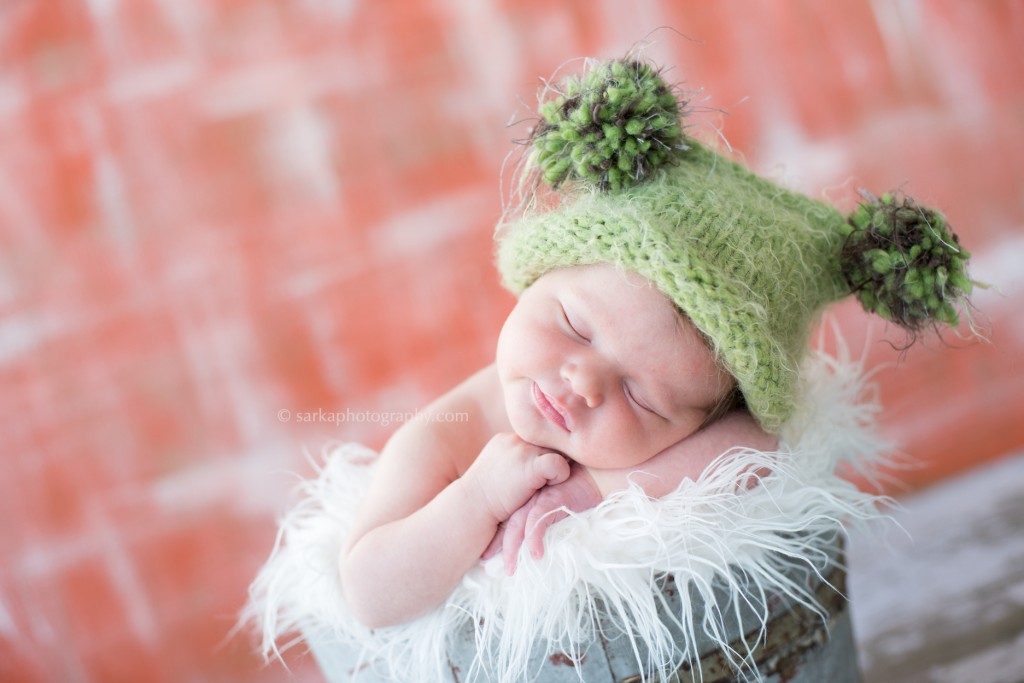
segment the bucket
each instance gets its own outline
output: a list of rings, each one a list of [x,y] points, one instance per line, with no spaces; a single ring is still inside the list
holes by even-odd
[[[841,562],[841,545],[838,534],[832,547],[826,549],[828,566],[813,569],[804,561],[790,563],[786,574],[799,580],[814,597],[818,610],[782,596],[750,597],[749,602],[732,606],[724,589],[716,590],[716,600],[721,610],[726,636],[734,651],[749,655],[765,683],[860,683],[849,606],[846,597],[846,575]],[[564,653],[535,652],[528,668],[530,681],[541,683],[637,683],[656,680],[638,670],[647,653],[641,649],[638,655],[606,610],[600,615],[601,633],[578,660]],[[328,683],[380,683],[386,680],[371,665],[359,664],[359,654],[331,643],[327,634],[305,633],[305,637]],[[716,642],[699,630],[695,633],[698,661],[684,662],[669,680],[674,683],[722,683],[743,679]],[[450,682],[465,683],[476,653],[472,622],[465,624],[449,654]],[[685,637],[669,613],[683,609],[679,588],[670,577],[663,578],[654,589],[663,592],[665,611],[662,621],[680,638]],[[757,615],[766,598],[769,617],[764,637],[758,640],[760,620]],[[698,614],[704,604],[694,586],[688,587],[690,603]]]

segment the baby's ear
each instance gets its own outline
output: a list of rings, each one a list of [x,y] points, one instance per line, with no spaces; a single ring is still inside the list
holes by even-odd
[[[913,335],[926,326],[941,323],[955,328],[959,323],[959,313],[967,306],[972,283],[967,274],[967,263],[970,255],[959,243],[959,238],[951,229],[943,215],[933,209],[919,205],[910,198],[886,194],[878,199],[865,192],[866,200],[849,216],[844,228],[846,235],[840,254],[840,266],[844,279],[865,309],[901,326]]]

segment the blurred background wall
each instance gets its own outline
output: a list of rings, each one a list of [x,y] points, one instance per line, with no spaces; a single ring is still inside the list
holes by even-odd
[[[224,641],[251,578],[268,553],[295,477],[313,472],[303,450],[316,455],[329,440],[357,440],[378,448],[394,426],[371,414],[411,411],[491,359],[500,324],[514,301],[499,288],[491,263],[491,230],[500,214],[502,161],[524,129],[505,126],[532,106],[539,79],[576,56],[616,57],[647,38],[649,58],[672,67],[668,77],[699,93],[690,132],[703,138],[723,138],[757,170],[850,208],[856,188],[901,189],[943,209],[974,254],[973,275],[994,287],[977,293],[975,318],[991,343],[948,336],[899,353],[900,334],[870,324],[854,303],[839,306],[834,317],[854,352],[877,367],[885,433],[922,464],[900,476],[917,488],[1024,445],[1024,183],[1024,4],[1014,1],[917,0],[750,2],[545,0],[512,1],[4,0],[0,5],[0,672],[2,681],[276,681],[290,676],[278,665],[263,669],[243,638]],[[293,680],[320,680],[307,658],[291,656]]]

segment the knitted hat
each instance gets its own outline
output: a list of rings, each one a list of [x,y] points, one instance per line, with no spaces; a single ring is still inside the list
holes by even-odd
[[[518,294],[548,270],[608,262],[645,276],[677,305],[710,340],[721,362],[736,379],[748,407],[765,429],[776,432],[791,415],[795,405],[796,375],[815,318],[824,306],[855,292],[865,308],[914,332],[934,322],[958,325],[958,311],[971,287],[965,268],[968,255],[938,212],[889,195],[863,203],[848,219],[830,206],[775,185],[683,134],[680,119],[683,106],[655,69],[633,60],[595,63],[583,77],[567,79],[541,107],[542,121],[533,129],[531,168],[560,192],[552,203],[526,211],[515,221],[500,227],[497,264],[507,287]]]

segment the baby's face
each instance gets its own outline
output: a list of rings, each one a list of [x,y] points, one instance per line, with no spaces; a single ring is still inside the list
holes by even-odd
[[[729,375],[715,360],[713,354],[690,321],[678,314],[670,300],[641,276],[606,265],[571,267],[545,274],[523,293],[502,328],[495,357],[509,419],[515,432],[526,441],[558,451],[587,466],[598,468],[634,467],[695,432],[732,385]]]

